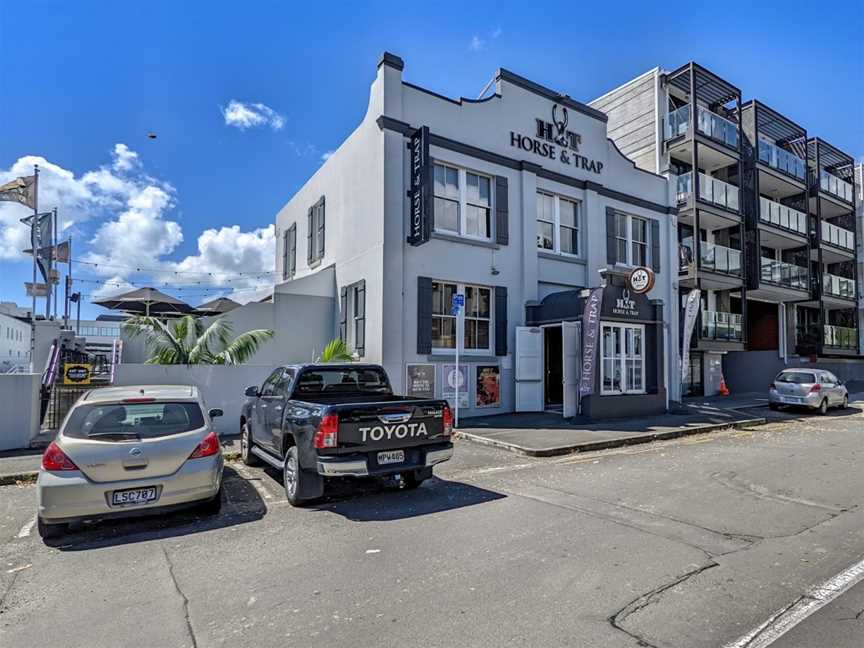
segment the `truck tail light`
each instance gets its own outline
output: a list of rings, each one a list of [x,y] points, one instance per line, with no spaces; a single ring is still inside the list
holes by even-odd
[[[210,431],[200,443],[189,457],[189,459],[200,458],[212,456],[218,453],[220,449],[219,441],[217,436],[214,431]]]
[[[59,447],[53,440],[46,449],[42,458],[42,469],[51,472],[67,471],[78,470],[78,468]]]
[[[338,429],[339,419],[337,414],[328,414],[323,416],[314,435],[313,444],[316,449],[333,448],[337,446],[338,440]]]
[[[809,391],[809,393],[816,393],[821,392],[821,385],[817,383],[812,385]]]
[[[443,436],[451,436],[453,427],[453,415],[449,406],[445,403],[442,414],[443,428]]]

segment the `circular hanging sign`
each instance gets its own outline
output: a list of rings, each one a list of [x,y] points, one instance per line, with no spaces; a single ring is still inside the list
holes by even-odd
[[[630,288],[634,293],[641,294],[647,293],[654,287],[655,281],[655,274],[650,268],[641,266],[632,270],[629,276],[628,281]]]

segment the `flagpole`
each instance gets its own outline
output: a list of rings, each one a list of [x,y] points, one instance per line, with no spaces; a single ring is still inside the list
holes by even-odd
[[[46,284],[47,290],[46,294],[45,315],[45,320],[49,321],[51,317],[52,295],[53,288],[51,283],[51,279],[53,264],[53,212],[49,212],[47,217],[51,219],[48,224],[49,252],[49,256],[46,262]],[[39,251],[34,250],[34,256],[41,254],[41,250],[44,243],[41,239],[41,229],[40,232]]]
[[[30,357],[30,373],[36,373],[35,368],[36,305],[37,254],[36,237],[35,233],[38,219],[38,183],[39,169],[38,165],[34,165],[34,191],[33,206],[34,212],[33,219],[31,223],[31,248],[33,252],[32,281],[33,286],[32,291],[31,320]]]
[[[58,241],[58,210],[56,206],[53,211],[53,234],[52,257],[52,267],[56,265],[58,277],[58,281],[54,284],[53,272],[51,279],[54,296],[53,300],[54,306],[53,311],[54,317],[54,321],[57,321],[58,316],[59,286],[59,269],[60,263],[56,256]]]

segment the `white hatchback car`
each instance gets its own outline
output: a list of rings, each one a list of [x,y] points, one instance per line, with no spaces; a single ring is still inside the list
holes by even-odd
[[[199,503],[207,513],[216,513],[220,510],[223,461],[219,440],[212,428],[211,418],[223,415],[220,409],[205,410],[200,394],[195,386],[131,386],[102,388],[86,392],[70,410],[55,439],[45,451],[37,482],[39,534],[45,539],[59,536],[66,530],[68,523],[88,519],[117,517],[163,511]]]

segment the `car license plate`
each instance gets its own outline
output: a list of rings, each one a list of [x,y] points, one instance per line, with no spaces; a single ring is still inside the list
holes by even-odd
[[[377,461],[379,465],[384,465],[404,462],[405,458],[404,450],[395,450],[391,451],[379,452],[377,456]]]
[[[796,404],[802,402],[802,398],[785,396],[781,398],[781,402],[793,404]]]
[[[157,499],[157,491],[156,487],[147,487],[145,488],[131,489],[114,491],[112,495],[112,505],[132,505],[148,503]]]

